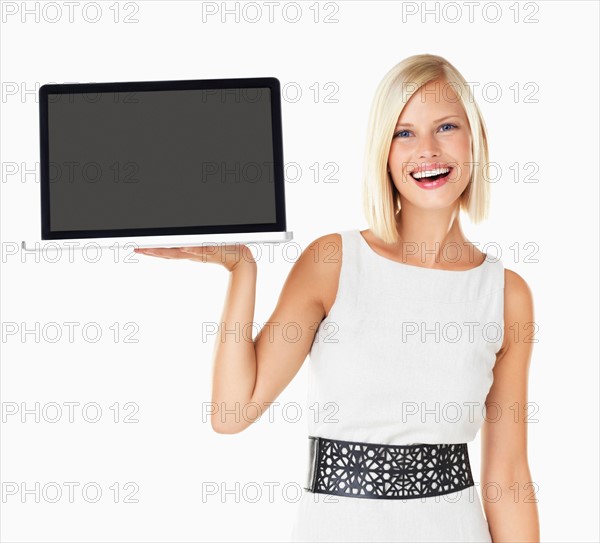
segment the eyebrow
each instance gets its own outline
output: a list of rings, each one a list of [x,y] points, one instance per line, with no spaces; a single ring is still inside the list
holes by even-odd
[[[452,118],[458,118],[461,116],[457,115],[450,115],[435,120],[434,119],[433,124],[435,124],[444,120]],[[396,128],[401,127],[399,126],[413,127],[414,125],[410,123],[397,123]]]

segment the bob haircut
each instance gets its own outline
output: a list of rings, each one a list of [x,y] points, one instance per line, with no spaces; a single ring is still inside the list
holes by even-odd
[[[378,85],[372,104],[368,123],[363,172],[363,210],[370,228],[376,236],[385,243],[395,243],[399,241],[396,226],[397,215],[401,207],[399,193],[387,170],[388,158],[395,126],[406,103],[425,84],[438,80],[445,80],[456,94],[465,112],[471,133],[471,148],[472,160],[469,183],[460,197],[460,209],[465,210],[473,223],[477,223],[488,217],[490,186],[484,179],[484,172],[488,164],[488,144],[485,123],[468,84],[458,70],[443,57],[430,54],[418,54],[405,59],[390,69]]]

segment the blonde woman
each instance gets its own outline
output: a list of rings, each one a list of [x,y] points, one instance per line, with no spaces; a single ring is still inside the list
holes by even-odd
[[[254,421],[230,415],[249,402],[268,408],[290,382],[310,353],[308,466],[305,487],[292,531],[293,541],[539,541],[538,513],[527,454],[527,428],[524,418],[531,353],[532,297],[526,281],[466,239],[460,224],[461,209],[476,223],[486,218],[490,188],[485,176],[488,153],[485,124],[465,79],[447,60],[432,54],[410,56],[390,69],[378,86],[370,114],[364,169],[364,211],[370,228],[345,230],[315,239],[294,264],[270,320],[253,341],[234,342],[225,334],[215,347],[212,401],[221,407],[211,420],[215,432],[239,433]],[[146,254],[221,264],[232,273],[221,321],[227,330],[253,320],[257,267],[248,248],[242,245],[229,252],[203,248],[145,250]],[[481,428],[481,477],[477,487],[470,468],[468,446]],[[285,323],[293,323],[302,339],[288,341]]]

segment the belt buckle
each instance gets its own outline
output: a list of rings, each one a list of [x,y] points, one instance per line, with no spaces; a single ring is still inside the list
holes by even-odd
[[[319,444],[320,438],[315,436],[308,436],[309,441],[309,445],[308,470],[306,485],[303,487],[305,491],[314,492],[315,485],[316,481],[318,457],[319,448]]]

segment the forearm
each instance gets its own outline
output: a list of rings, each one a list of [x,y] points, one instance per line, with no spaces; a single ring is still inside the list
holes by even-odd
[[[257,272],[256,262],[243,260],[230,274],[225,303],[219,325],[219,332],[215,345],[213,356],[212,396],[213,408],[211,423],[214,430],[220,433],[236,433],[248,426],[249,421],[244,420],[244,407],[251,399],[256,379],[257,368],[252,323],[254,315]]]
[[[508,542],[529,542],[538,543],[540,539],[540,532],[536,492],[538,487],[532,480],[528,466],[523,466],[514,470],[513,475],[509,476],[482,478],[482,492],[483,506],[488,522],[493,543]]]

